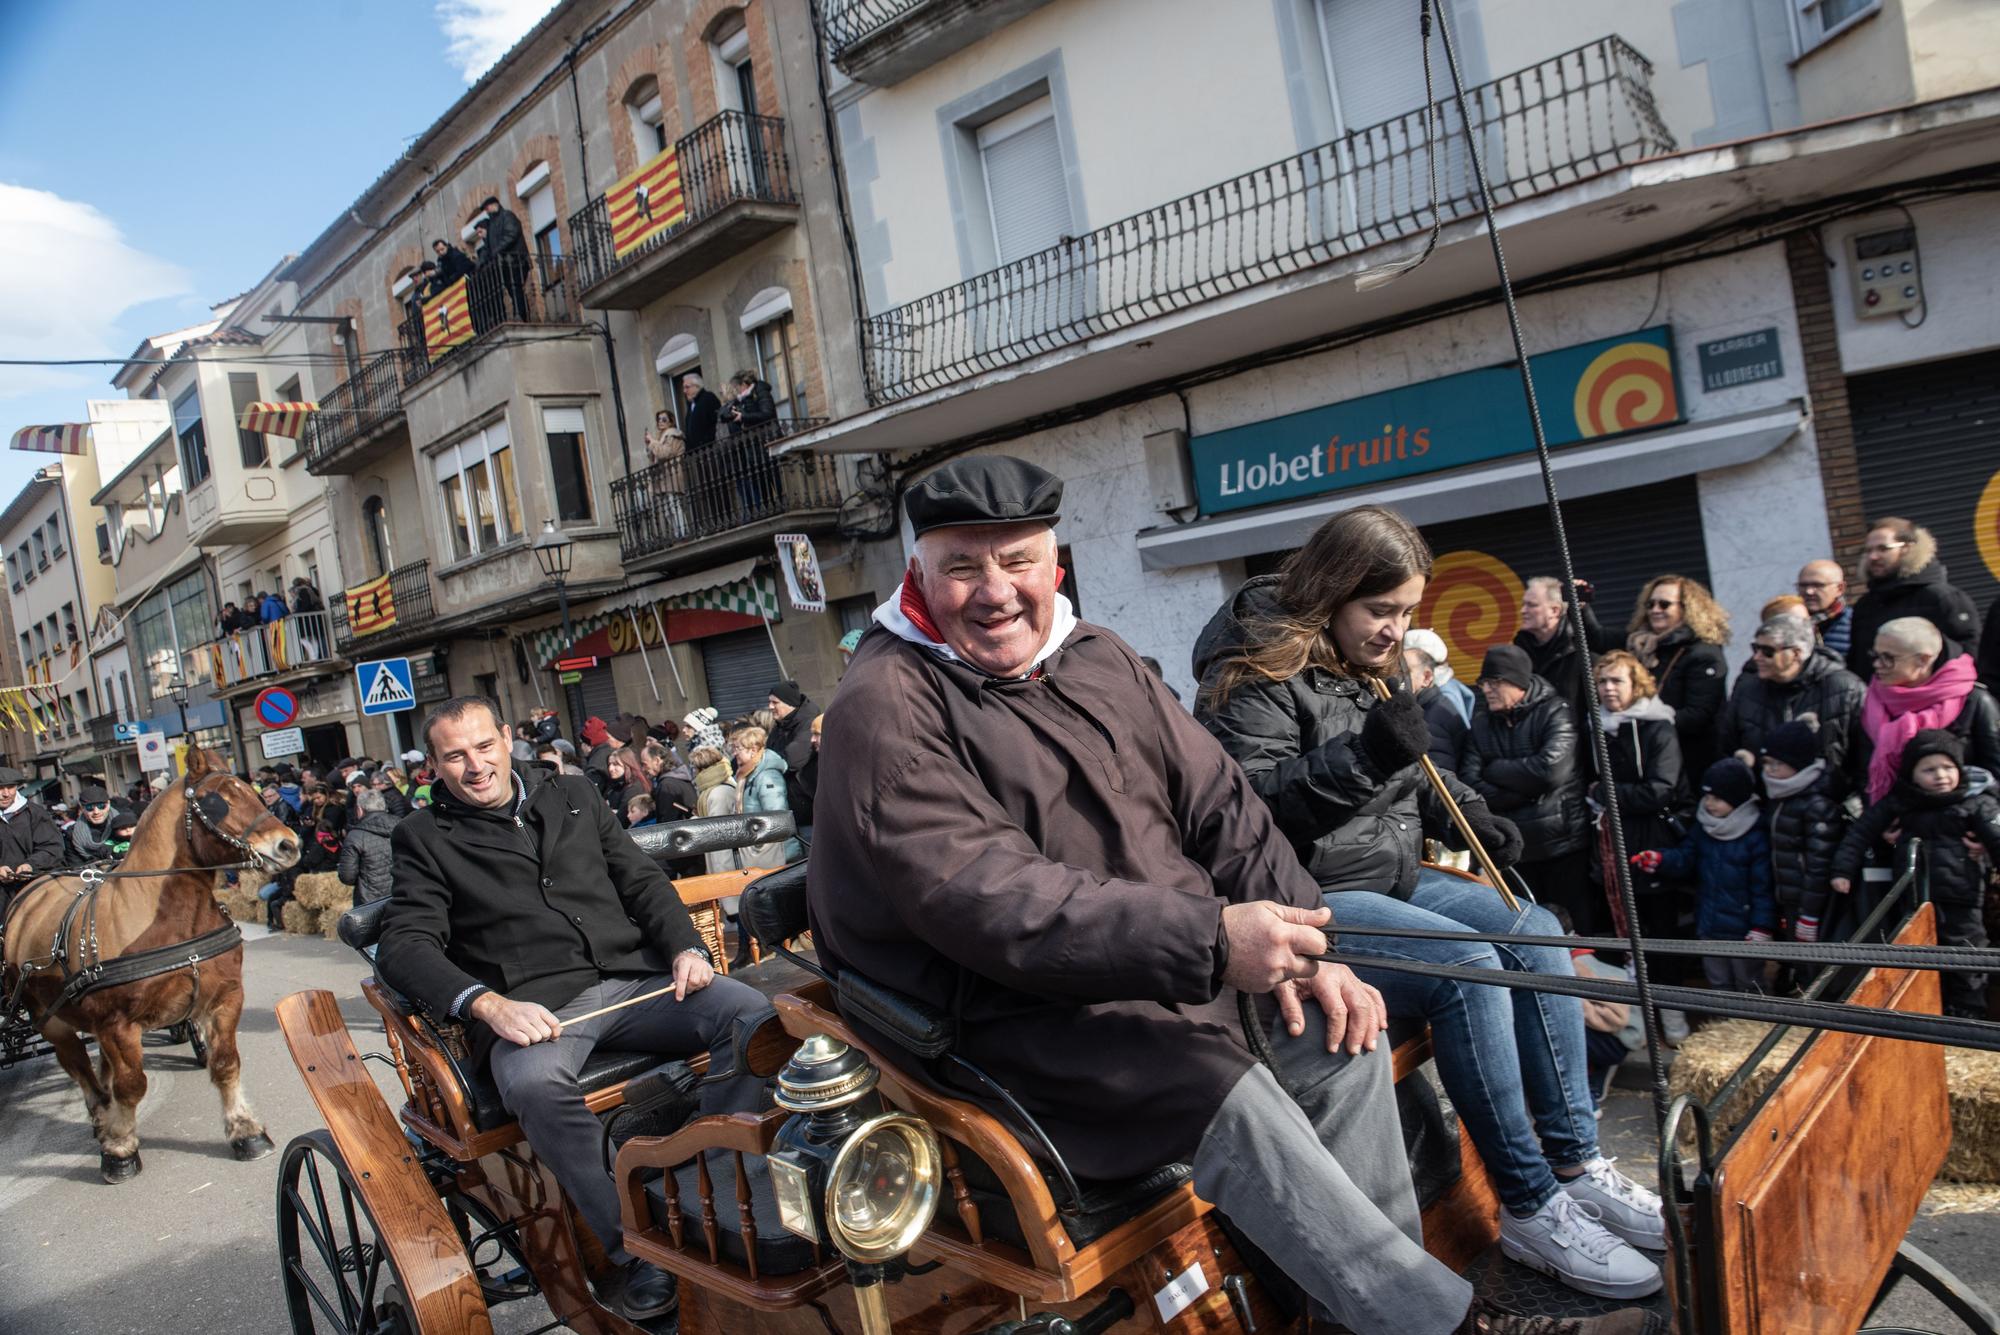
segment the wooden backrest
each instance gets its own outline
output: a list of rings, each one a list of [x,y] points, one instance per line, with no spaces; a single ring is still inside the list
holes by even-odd
[[[1793,1069],[1770,1091],[1715,1168],[1710,1226],[1714,1240],[1702,1269],[1717,1287],[1718,1335],[1857,1329],[1872,1305],[1881,1281],[1948,1149],[1951,1134],[1943,1048],[1930,1044],[1823,1031],[1808,1039]],[[1926,970],[1874,969],[1863,976],[1849,999],[1858,1005],[1928,1014],[1940,1013],[1939,975]],[[1896,939],[1898,944],[1936,944],[1935,910],[1928,903],[1918,908]]]

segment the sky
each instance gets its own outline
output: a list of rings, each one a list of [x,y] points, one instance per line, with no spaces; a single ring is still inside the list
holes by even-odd
[[[552,0],[324,0],[309,4],[200,0],[174,6],[103,0],[0,0],[0,360],[123,356],[147,336],[202,322],[210,305],[246,290],[287,254],[299,252],[554,4]],[[11,499],[48,457],[4,448],[20,425],[85,421],[84,400],[121,397],[108,365],[62,368],[0,366],[0,505]]]

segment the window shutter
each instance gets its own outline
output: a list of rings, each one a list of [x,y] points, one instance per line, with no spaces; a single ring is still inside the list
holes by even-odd
[[[981,144],[998,259],[1004,265],[1050,247],[1074,231],[1056,122],[1051,114],[1012,134]]]
[[[580,436],[585,434],[585,420],[583,411],[579,406],[545,407],[542,412],[547,434],[572,433]]]
[[[1352,131],[1385,122],[1422,107],[1424,86],[1420,47],[1409,6],[1360,0],[1320,0],[1322,29],[1343,131]]]
[[[545,183],[527,196],[526,201],[529,218],[529,236],[536,235],[557,221],[553,188]]]

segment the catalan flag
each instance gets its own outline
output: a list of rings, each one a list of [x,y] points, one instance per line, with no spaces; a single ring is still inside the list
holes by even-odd
[[[254,402],[245,406],[239,417],[238,424],[241,430],[280,436],[296,440],[302,437],[307,418],[319,410],[316,401],[299,402]]]
[[[81,455],[87,454],[92,430],[87,422],[49,425],[33,425],[20,428],[12,437],[11,446],[13,450]]]
[[[607,194],[615,257],[622,258],[654,236],[681,223],[686,213],[676,146],[670,146],[659,155],[616,183]]]
[[[471,340],[474,334],[469,308],[468,280],[461,277],[439,294],[423,304],[425,343],[426,352],[434,357],[460,344]]]
[[[388,629],[396,625],[397,617],[389,576],[385,574],[373,580],[344,590],[341,596],[345,604],[350,631],[357,637]]]

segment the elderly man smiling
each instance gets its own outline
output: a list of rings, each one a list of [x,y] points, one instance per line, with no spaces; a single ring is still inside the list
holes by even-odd
[[[1173,1161],[1191,1163],[1195,1186],[1342,1325],[1359,1332],[1527,1331],[1523,1321],[1474,1300],[1469,1286],[1424,1252],[1393,1098],[1381,996],[1342,967],[1318,965],[1330,913],[1240,770],[1119,638],[1074,616],[1055,557],[1062,483],[1024,460],[992,455],[949,462],[906,493],[917,549],[898,592],[878,609],[824,720],[827,753],[838,758],[821,776],[808,887],[817,944],[825,959],[958,1016],[957,1051],[989,1072],[1032,1113],[1080,1177],[1133,1177]],[[1228,1007],[1207,1008],[1227,989],[1277,996],[1276,1042],[1286,1086],[1251,1058]],[[1580,1333],[1642,1329],[1637,1312],[1582,1323]],[[894,1040],[857,1024],[892,1059]]]

